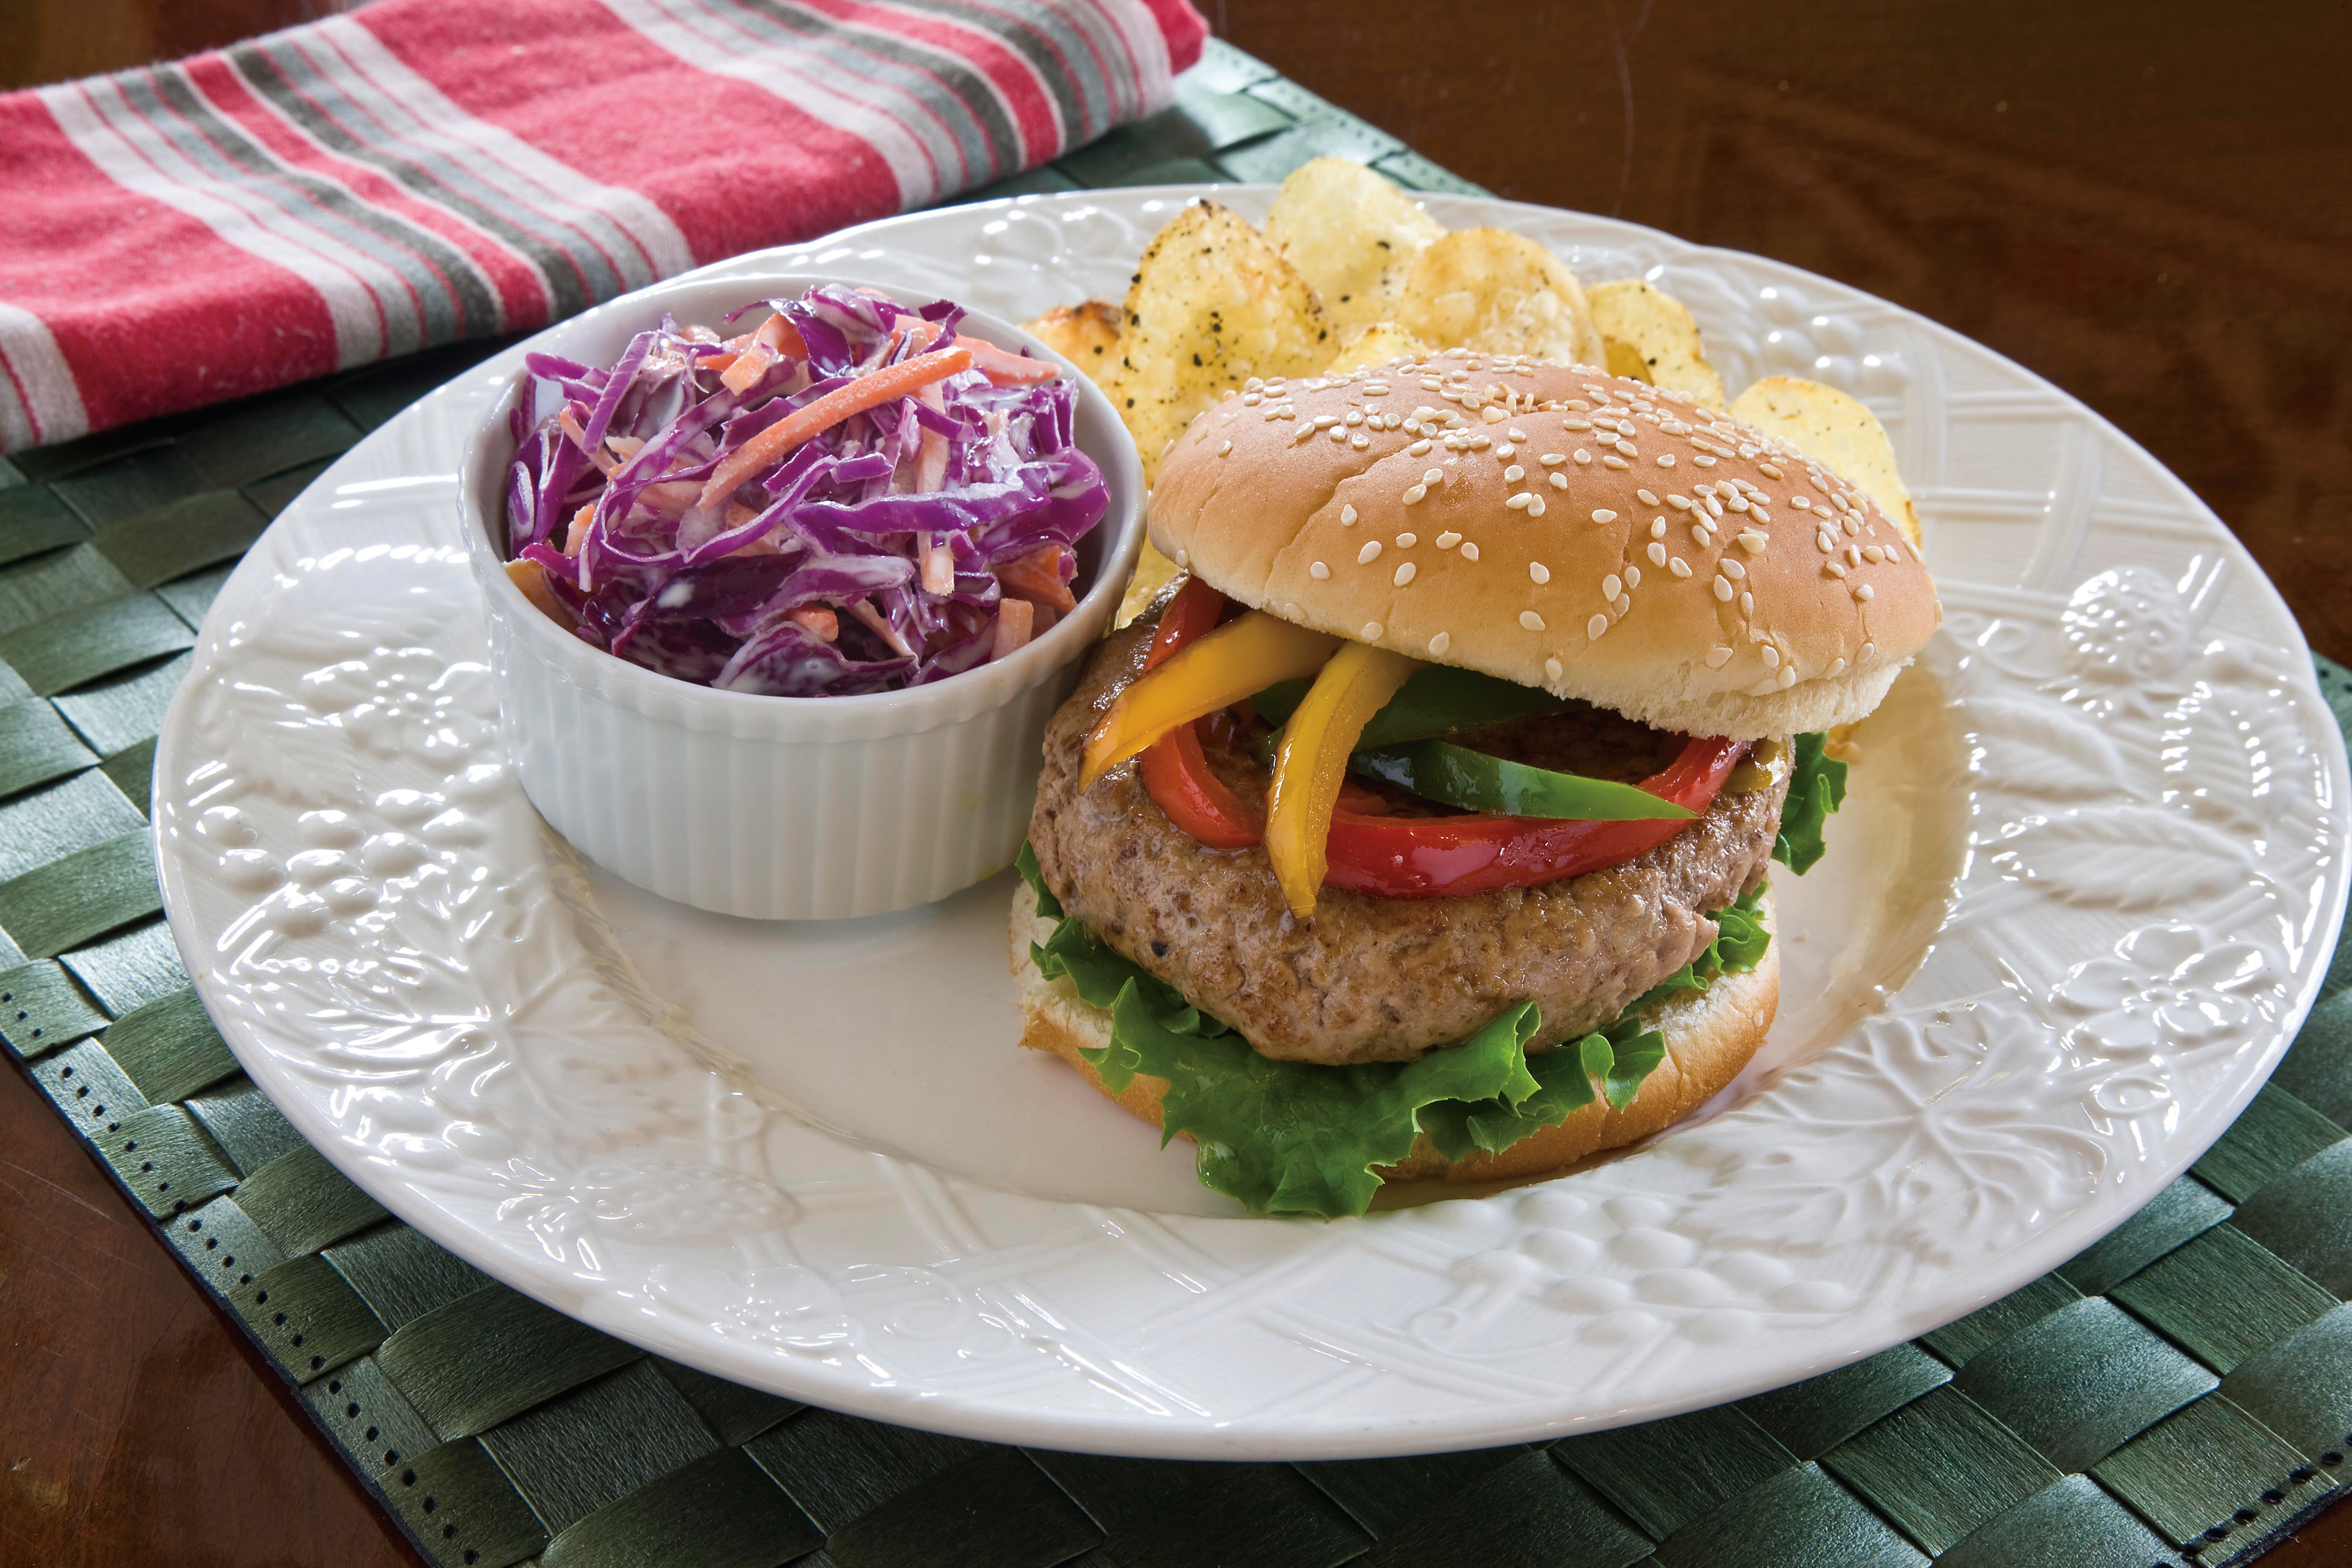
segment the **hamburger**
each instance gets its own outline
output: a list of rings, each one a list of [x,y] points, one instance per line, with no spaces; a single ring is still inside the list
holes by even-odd
[[[1294,382],[1253,382],[1194,420],[1168,454],[1150,504],[1150,538],[1181,572],[1141,616],[1102,644],[1045,731],[1044,769],[1010,923],[1025,1046],[1058,1055],[1125,1109],[1196,1143],[1202,1180],[1259,1212],[1359,1214],[1385,1180],[1487,1181],[1538,1175],[1664,1128],[1728,1084],[1764,1041],[1779,1000],[1769,872],[1810,867],[1846,782],[1825,735],[1870,713],[1942,616],[1916,545],[1864,491],[1788,445],[1674,393],[1589,368],[1462,352]]]

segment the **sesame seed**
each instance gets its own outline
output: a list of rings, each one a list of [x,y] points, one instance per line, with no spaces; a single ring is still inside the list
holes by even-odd
[[[1641,568],[1637,565],[1629,563],[1624,570],[1625,585],[1629,589],[1638,588],[1641,582]]]
[[[1339,416],[1330,415],[1322,415],[1315,417],[1312,422],[1315,428],[1319,429],[1328,428],[1339,423]]]
[[[1593,460],[1591,453],[1583,448],[1578,448],[1573,455],[1574,460],[1578,465],[1590,465]]]
[[[1862,552],[1864,560],[1873,563],[1877,563],[1885,560],[1886,552],[1883,548],[1874,544],[1864,548]]]
[[[1577,431],[1586,431],[1593,427],[1589,420],[1574,418],[1567,418],[1562,421],[1562,428]]]
[[[1507,510],[1524,510],[1537,498],[1533,492],[1518,492],[1507,497],[1504,504]]]
[[[1244,406],[1257,406],[1264,401],[1261,394],[1254,390],[1246,393],[1243,395],[1241,401]]]
[[[1351,408],[1345,416],[1345,423],[1351,427],[1362,425],[1365,421],[1365,416],[1361,410]]]
[[[1650,530],[1650,537],[1654,540],[1663,539],[1667,530],[1666,521],[1662,517],[1654,518]]]
[[[1318,581],[1328,580],[1330,575],[1329,568],[1325,562],[1318,560],[1311,563],[1309,568],[1310,577]]]
[[[1768,476],[1776,479],[1780,479],[1785,477],[1782,470],[1776,465],[1768,461],[1759,464],[1759,470]]]
[[[1440,631],[1430,638],[1427,646],[1429,653],[1434,657],[1444,656],[1450,646],[1450,633]]]
[[[1712,585],[1715,595],[1719,602],[1728,602],[1734,597],[1735,592],[1730,582],[1723,577],[1717,576],[1714,581]]]
[[[1833,553],[1837,546],[1835,537],[1828,531],[1823,531],[1816,535],[1817,547],[1824,553]]]
[[[1506,432],[1508,439],[1514,442],[1524,442],[1529,438],[1523,430],[1514,427]]]
[[[1703,522],[1692,524],[1691,533],[1696,542],[1703,549],[1711,547],[1713,535]]]
[[[1409,584],[1417,574],[1417,568],[1414,563],[1405,562],[1398,566],[1393,575],[1393,584],[1400,587]]]
[[[1780,652],[1775,646],[1768,642],[1760,645],[1760,657],[1767,668],[1777,668],[1780,659]]]
[[[1797,678],[1797,672],[1793,663],[1783,667],[1780,670],[1778,684],[1781,689],[1786,689],[1794,684]]]
[[[1521,611],[1518,619],[1519,623],[1524,629],[1532,632],[1541,632],[1547,629],[1543,618],[1536,612],[1532,610]]]
[[[1443,483],[1445,478],[1444,469],[1433,467],[1425,471],[1421,481],[1423,485],[1437,485]]]
[[[1687,579],[1692,575],[1691,567],[1679,556],[1672,558],[1668,563],[1670,569],[1677,578]]]
[[[1618,470],[1623,470],[1629,468],[1629,464],[1623,458],[1613,454],[1606,454],[1601,460],[1605,467]]]
[[[1367,449],[1370,444],[1370,438],[1360,433],[1349,437],[1348,443],[1353,449],[1360,451]]]
[[[1588,640],[1596,640],[1605,633],[1609,626],[1609,619],[1605,614],[1595,613],[1587,623]]]
[[[1675,466],[1676,459],[1673,454],[1661,454],[1654,460],[1657,467],[1664,468],[1671,468]]]
[[[1737,537],[1738,542],[1751,555],[1760,555],[1765,552],[1768,543],[1767,536],[1753,530],[1748,530],[1740,532]]]
[[[1294,621],[1300,619],[1303,614],[1299,605],[1295,602],[1287,602],[1285,607],[1285,614],[1286,617]]]
[[[1717,563],[1720,574],[1734,580],[1743,579],[1746,574],[1745,566],[1737,559],[1727,555]]]
[[[1358,513],[1351,504],[1343,504],[1340,515],[1340,520],[1343,525],[1351,526],[1358,521]]]
[[[1417,537],[1413,532],[1406,531],[1397,535],[1395,541],[1398,547],[1402,549],[1410,549],[1417,542]]]
[[[1749,509],[1749,504],[1745,496],[1735,489],[1730,489],[1725,500],[1725,503],[1732,511],[1746,513]]]
[[[1848,545],[1845,550],[1845,553],[1849,565],[1859,566],[1863,561],[1861,548],[1853,545]]]
[[[1479,559],[1479,550],[1475,543],[1465,540],[1460,546],[1460,552],[1463,558],[1475,563]]]
[[[1228,455],[1233,447],[1233,443],[1229,438],[1221,442],[1217,455],[1221,457]]]
[[[1833,659],[1823,673],[1832,678],[1843,674],[1847,662],[1842,656]]]
[[[1616,574],[1611,574],[1604,576],[1601,582],[1601,597],[1606,601],[1614,601],[1622,591],[1623,585],[1622,579]]]
[[[1502,408],[1490,404],[1482,410],[1482,417],[1486,424],[1501,423],[1509,416],[1507,413]]]
[[[1538,460],[1544,467],[1555,467],[1569,460],[1565,454],[1549,453],[1541,456]]]
[[[1461,536],[1457,531],[1446,531],[1436,535],[1434,544],[1441,550],[1448,550],[1460,542]]]
[[[1710,468],[1714,466],[1717,460],[1713,456],[1701,455],[1693,458],[1694,464],[1703,468]]]
[[[1622,593],[1615,601],[1613,607],[1620,617],[1631,612],[1632,605],[1630,595]]]
[[[1621,438],[1614,443],[1614,447],[1619,454],[1626,458],[1637,457],[1639,453],[1634,444],[1629,440]]]
[[[1862,646],[1859,655],[1865,659],[1869,658],[1874,655],[1874,643],[1866,640]]]
[[[1417,503],[1426,496],[1426,486],[1416,484],[1404,490],[1402,497],[1403,503],[1409,505]]]
[[[1530,499],[1528,508],[1528,514],[1532,517],[1541,517],[1546,513],[1547,503],[1539,494]]]
[[[1254,393],[1262,387],[1265,384],[1262,378],[1253,376],[1244,383],[1244,393]]]
[[[1550,574],[1547,566],[1539,562],[1530,562],[1528,570],[1531,580],[1538,585],[1549,584]]]
[[[1591,510],[1591,517],[1592,521],[1603,524],[1613,522],[1618,514],[1612,510],[1603,508]]]
[[[1466,449],[1474,451],[1485,450],[1490,447],[1493,444],[1487,436],[1482,434],[1470,437],[1463,445]]]
[[[1331,442],[1336,445],[1343,445],[1349,439],[1349,433],[1345,428],[1335,426],[1329,428],[1328,434]]]
[[[1855,600],[1862,602],[1869,602],[1874,596],[1874,591],[1871,584],[1864,584],[1856,586],[1853,590]]]
[[[1546,659],[1543,667],[1548,679],[1557,682],[1562,676],[1562,667],[1560,661],[1555,657]]]
[[[1704,498],[1706,510],[1711,517],[1720,518],[1724,509],[1719,500],[1712,494]]]
[[[1381,542],[1378,540],[1370,540],[1360,549],[1357,559],[1360,564],[1369,564],[1377,559],[1382,549]]]
[[[1507,442],[1495,447],[1496,457],[1500,459],[1511,459],[1516,454],[1516,447],[1511,444]]]
[[[1789,504],[1793,508],[1800,510],[1807,510],[1811,509],[1811,503],[1810,498],[1801,493],[1791,496]]]
[[[1753,592],[1742,592],[1739,601],[1742,616],[1753,618]]]
[[[1525,477],[1524,468],[1515,464],[1506,468],[1503,476],[1506,483],[1514,483],[1521,481]]]
[[[1360,640],[1370,642],[1376,641],[1382,636],[1383,628],[1379,621],[1371,621],[1365,624],[1360,632]]]
[[[1749,510],[1750,514],[1757,521],[1768,524],[1772,521],[1764,505],[1759,502],[1751,503]]]
[[[1645,489],[1638,489],[1636,492],[1637,497],[1646,505],[1653,506],[1659,504],[1659,499],[1655,494]]]
[[[1186,548],[1181,547],[1176,552],[1174,559],[1180,567],[1189,569],[1189,552]]]
[[[1664,544],[1654,541],[1648,547],[1646,553],[1654,565],[1665,566],[1667,560],[1667,552]]]
[[[1569,486],[1568,479],[1563,473],[1554,472],[1549,478],[1549,482],[1553,489],[1564,491]]]
[[[1711,668],[1719,668],[1733,657],[1734,651],[1731,647],[1718,645],[1710,648],[1706,656],[1706,662]]]
[[[1429,438],[1423,437],[1413,442],[1406,448],[1409,454],[1416,456],[1424,455],[1432,449],[1433,444]]]
[[[1823,570],[1826,574],[1833,578],[1842,579],[1847,575],[1847,569],[1843,564],[1835,561],[1832,561],[1825,563]]]
[[[1691,510],[1693,504],[1689,498],[1677,494],[1669,494],[1666,500],[1668,504],[1677,510]]]
[[[1850,536],[1858,535],[1860,531],[1860,524],[1854,514],[1848,514],[1842,519],[1842,524],[1845,532]]]

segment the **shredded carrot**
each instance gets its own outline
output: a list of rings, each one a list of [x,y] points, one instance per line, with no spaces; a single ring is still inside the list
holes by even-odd
[[[765,344],[756,343],[738,353],[721,374],[721,384],[730,391],[741,395],[756,384],[774,362],[774,357]]]
[[[972,356],[963,348],[948,348],[878,369],[808,404],[755,435],[724,460],[701,490],[697,505],[710,509],[732,494],[749,478],[833,425],[914,392],[917,388],[971,367]]]
[[[506,563],[505,570],[509,578],[531,603],[555,623],[569,632],[573,626],[573,621],[551,591],[545,570],[538,562],[528,559],[517,559]]]
[[[1066,612],[1075,607],[1076,599],[1058,573],[1062,555],[1067,546],[1049,543],[994,571],[1005,593]]]
[[[1002,659],[1024,646],[1033,636],[1034,607],[1026,600],[1008,599],[1000,604],[991,659]]]
[[[994,385],[1034,385],[1058,378],[1061,368],[1052,361],[1025,357],[980,340],[960,336],[954,338],[952,345],[971,351],[974,366],[982,371]]]
[[[562,549],[562,553],[569,556],[576,556],[584,542],[593,521],[595,510],[594,502],[590,502],[580,508],[570,522],[566,541]]]
[[[787,612],[786,618],[800,625],[824,642],[834,643],[838,634],[838,618],[833,610],[818,605],[803,605]]]
[[[805,344],[793,323],[781,314],[774,314],[762,322],[753,334],[756,340],[776,353],[804,360],[807,354]]]

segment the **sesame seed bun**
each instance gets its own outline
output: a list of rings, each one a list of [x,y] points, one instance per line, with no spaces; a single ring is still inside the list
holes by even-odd
[[[1151,499],[1150,539],[1160,551],[1234,599],[1319,630],[1587,700],[1675,732],[1756,739],[1824,729],[1866,717],[1942,618],[1932,581],[1905,531],[1863,490],[1788,445],[1681,395],[1592,370],[1452,350],[1420,361],[1246,388],[1198,416],[1168,456]],[[1631,435],[1595,424],[1628,422]]]
[[[1599,1100],[1498,1152],[1475,1152],[1459,1161],[1448,1160],[1422,1134],[1401,1163],[1380,1169],[1382,1179],[1481,1182],[1523,1178],[1552,1173],[1598,1152],[1622,1147],[1665,1128],[1710,1099],[1738,1074],[1765,1041],[1779,999],[1780,949],[1776,941],[1753,972],[1720,976],[1702,994],[1680,994],[1653,1010],[1648,1021],[1666,1037],[1667,1054],[1622,1112]],[[1035,913],[1035,897],[1025,884],[1015,884],[1009,928],[1011,956],[1024,1021],[1022,1046],[1057,1055],[1123,1109],[1158,1127],[1165,1081],[1139,1074],[1114,1096],[1081,1053],[1109,1044],[1112,1014],[1084,1000],[1066,977],[1045,980],[1028,955],[1031,943],[1047,941],[1056,922]],[[1768,929],[1778,929],[1769,895],[1760,910]]]

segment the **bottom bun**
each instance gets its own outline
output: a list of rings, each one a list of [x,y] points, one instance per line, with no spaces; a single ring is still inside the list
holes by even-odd
[[[1377,1170],[1385,1181],[1433,1179],[1468,1183],[1530,1177],[1559,1170],[1593,1153],[1632,1143],[1672,1124],[1717,1093],[1738,1075],[1764,1042],[1779,1004],[1780,947],[1776,940],[1753,972],[1718,976],[1703,994],[1683,994],[1652,1010],[1648,1021],[1666,1037],[1666,1057],[1643,1082],[1634,1100],[1620,1112],[1601,1099],[1498,1152],[1475,1152],[1458,1161],[1446,1158],[1422,1134],[1403,1162]],[[1034,913],[1035,896],[1026,885],[1015,884],[1010,926],[1010,953],[1024,1018],[1022,1046],[1059,1056],[1120,1107],[1159,1127],[1164,1080],[1138,1074],[1124,1091],[1113,1095],[1079,1052],[1102,1049],[1109,1043],[1112,1014],[1082,999],[1066,977],[1046,980],[1035,967],[1028,950],[1049,938],[1056,922]],[[1766,929],[1776,926],[1769,896],[1760,901]]]

